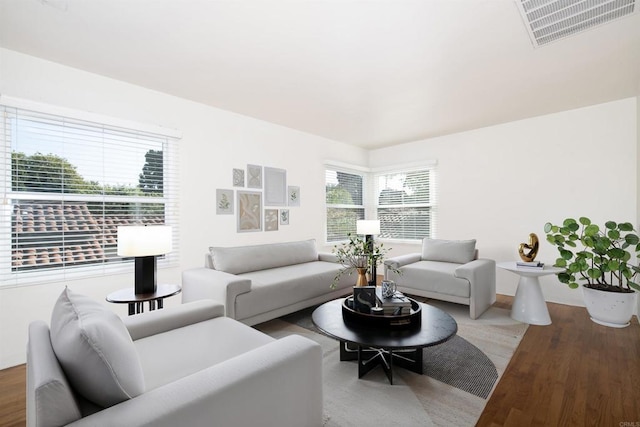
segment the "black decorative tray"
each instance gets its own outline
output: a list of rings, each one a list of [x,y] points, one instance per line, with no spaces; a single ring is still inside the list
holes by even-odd
[[[345,323],[368,327],[377,328],[408,329],[419,328],[421,324],[421,307],[418,302],[410,298],[411,306],[410,314],[390,315],[370,314],[357,311],[353,309],[353,296],[344,299],[342,305],[342,312]]]

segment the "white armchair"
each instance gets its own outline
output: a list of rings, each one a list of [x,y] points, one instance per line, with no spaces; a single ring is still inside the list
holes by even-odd
[[[428,239],[424,238],[421,253],[414,253],[387,259],[384,264],[400,271],[400,275],[389,268],[385,268],[385,278],[395,281],[399,290],[405,293],[462,304],[469,305],[470,317],[475,319],[484,313],[496,300],[496,284],[495,261],[488,259],[477,259],[477,252],[475,248],[476,240],[453,241],[449,240]]]
[[[124,321],[97,302],[65,290],[56,304],[50,328],[42,320],[30,324],[27,352],[27,425],[40,427],[59,426],[268,426],[318,426],[322,424],[322,353],[319,344],[300,336],[290,336],[277,340],[234,320],[223,317],[224,307],[208,299],[129,317]]]

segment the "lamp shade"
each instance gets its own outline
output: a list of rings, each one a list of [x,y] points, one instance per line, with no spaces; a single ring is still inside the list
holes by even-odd
[[[375,235],[380,234],[380,220],[358,220],[356,226],[357,224],[357,235]]]
[[[124,256],[142,257],[149,256],[162,255],[172,251],[172,226],[163,226],[150,225],[146,226],[118,226],[117,255]]]

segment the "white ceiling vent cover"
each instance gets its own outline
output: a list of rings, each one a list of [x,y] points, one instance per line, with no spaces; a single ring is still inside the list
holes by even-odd
[[[538,47],[623,17],[632,14],[636,11],[636,0],[515,0],[521,13],[534,46]]]

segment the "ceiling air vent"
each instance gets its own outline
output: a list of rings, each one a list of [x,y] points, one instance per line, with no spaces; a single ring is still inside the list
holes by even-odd
[[[541,46],[623,17],[632,14],[636,11],[636,0],[515,0],[526,24],[528,32],[535,47]]]

